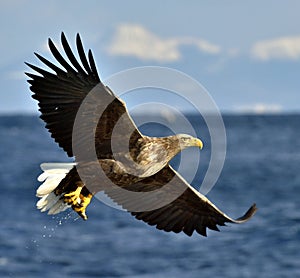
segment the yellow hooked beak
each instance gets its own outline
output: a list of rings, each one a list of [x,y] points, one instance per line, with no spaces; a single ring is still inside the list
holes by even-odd
[[[195,146],[199,147],[201,150],[203,147],[203,143],[200,139],[196,138],[195,139]]]

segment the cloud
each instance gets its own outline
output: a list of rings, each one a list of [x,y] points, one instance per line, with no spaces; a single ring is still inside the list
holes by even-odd
[[[274,59],[283,59],[296,60],[300,59],[300,36],[296,36],[292,37],[283,37],[271,40],[260,41],[254,44],[251,51],[254,57],[260,60],[266,61]]]
[[[257,104],[249,105],[242,105],[234,107],[234,110],[239,113],[244,113],[249,114],[247,113],[254,114],[277,114],[281,112],[282,112],[283,109],[281,105],[277,104],[273,104],[255,103]]]
[[[162,38],[154,34],[140,25],[134,24],[121,24],[118,28],[116,33],[107,49],[108,52],[112,55],[119,55],[136,57],[142,60],[150,60],[160,62],[170,62],[179,61],[181,54],[179,47],[182,45],[190,45],[195,46],[202,52],[209,54],[217,54],[221,52],[221,48],[220,47],[205,40],[191,37],[180,37]]]

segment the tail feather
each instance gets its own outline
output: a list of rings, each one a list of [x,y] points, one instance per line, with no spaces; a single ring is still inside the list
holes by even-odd
[[[42,197],[49,194],[56,188],[66,175],[68,173],[61,174],[57,173],[50,176],[46,177],[46,179],[43,183],[37,190],[36,193],[37,197]]]
[[[38,209],[44,212],[48,210],[48,214],[56,214],[65,210],[71,206],[62,201],[61,196],[57,195],[53,192],[70,171],[76,164],[74,163],[43,163],[40,168],[44,171],[38,178],[39,182],[43,182],[37,190],[36,193],[37,197],[41,198],[36,205]]]
[[[66,210],[67,209],[71,207],[71,206],[66,204],[62,199],[60,199],[49,209],[48,214],[53,215],[54,215]]]

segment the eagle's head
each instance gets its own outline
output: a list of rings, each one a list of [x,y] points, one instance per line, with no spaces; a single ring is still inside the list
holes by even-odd
[[[176,139],[181,150],[182,150],[188,147],[197,147],[201,149],[203,148],[203,142],[201,140],[190,135],[184,134],[177,134],[176,136],[175,134]]]

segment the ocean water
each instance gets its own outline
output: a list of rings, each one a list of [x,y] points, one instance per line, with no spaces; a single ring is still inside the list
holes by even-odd
[[[248,222],[242,225],[230,225],[221,228],[221,232],[209,231],[207,239],[195,233],[191,238],[183,234],[165,233],[136,220],[128,214],[105,205],[95,199],[88,208],[89,221],[83,221],[70,211],[54,217],[38,212],[35,207],[36,200],[35,191],[38,186],[36,178],[40,172],[39,164],[43,162],[63,161],[67,159],[63,151],[59,149],[45,130],[41,121],[35,116],[0,116],[0,182],[1,186],[0,205],[0,277],[205,277],[300,277],[300,115],[252,116],[234,116],[226,115],[224,119],[227,135],[227,155],[222,173],[217,183],[207,196],[223,211],[233,217],[237,217],[244,213],[254,201],[259,209],[256,215]],[[201,181],[206,162],[209,155],[209,142],[207,132],[203,131],[204,140],[208,141],[200,163],[200,169],[193,182],[195,186]],[[190,118],[197,127],[202,130],[199,118]],[[152,132],[158,134],[166,132],[158,126]],[[144,130],[151,133],[150,127],[145,126]],[[173,162],[176,168],[178,158]]]

